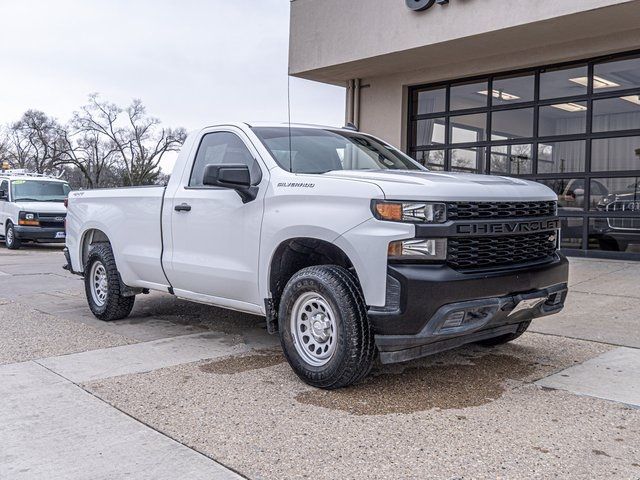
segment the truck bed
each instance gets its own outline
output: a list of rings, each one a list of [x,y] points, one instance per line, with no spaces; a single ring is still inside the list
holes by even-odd
[[[144,288],[167,284],[162,268],[161,260],[162,254],[162,239],[161,216],[165,186],[149,186],[91,190],[74,192],[69,197],[69,205],[73,205],[67,218],[67,245],[70,251],[73,269],[80,269],[82,255],[86,254],[79,233],[91,228],[103,232],[110,240],[123,281],[129,286]]]

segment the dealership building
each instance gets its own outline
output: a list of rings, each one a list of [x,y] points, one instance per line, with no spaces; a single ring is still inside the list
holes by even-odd
[[[569,254],[640,259],[640,0],[364,0],[292,0],[291,5],[290,73],[294,76],[347,87],[346,121],[395,145],[432,170],[471,172],[522,177],[542,182],[557,191],[562,221],[562,246]]]

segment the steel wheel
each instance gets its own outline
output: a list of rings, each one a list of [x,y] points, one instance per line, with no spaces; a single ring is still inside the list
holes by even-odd
[[[108,279],[107,272],[104,266],[101,262],[97,261],[93,263],[90,274],[91,288],[91,292],[93,300],[98,307],[104,306],[107,300],[108,290]]]
[[[308,292],[301,295],[296,301],[292,309],[291,315],[290,326],[296,350],[306,363],[315,366],[325,365],[331,358],[334,353],[336,344],[336,332],[337,328],[335,315],[328,302],[320,295],[314,292]]]
[[[6,232],[6,243],[10,245],[13,244],[14,236],[13,228],[8,228]]]

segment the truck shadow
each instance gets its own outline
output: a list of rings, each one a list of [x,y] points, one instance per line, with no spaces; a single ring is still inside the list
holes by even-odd
[[[440,354],[430,358],[427,365],[419,360],[396,367],[395,371],[382,367],[362,382],[350,388],[333,391],[312,390],[300,393],[295,397],[298,402],[325,408],[341,410],[356,415],[371,415],[404,414],[433,409],[457,409],[480,406],[498,399],[507,389],[508,380],[522,381],[536,371],[537,365],[515,356],[502,353],[500,349],[479,355],[464,355],[471,347],[467,347],[459,351]],[[458,357],[453,361],[461,363],[451,363],[452,357]],[[466,356],[468,360],[464,360],[461,356]]]

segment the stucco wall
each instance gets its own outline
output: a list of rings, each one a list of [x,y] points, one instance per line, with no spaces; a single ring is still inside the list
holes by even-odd
[[[293,0],[291,5],[290,58],[290,72],[295,75],[336,66],[433,45],[484,35],[600,9],[628,4],[640,5],[638,0],[455,0],[445,6],[435,6],[423,12],[414,12],[406,7],[403,0]],[[560,30],[556,29],[546,32],[545,42],[561,41],[565,38],[590,36],[577,17],[575,24],[568,23]],[[532,41],[526,35],[511,37],[511,42],[517,44]],[[620,18],[620,29],[627,23],[624,18]],[[598,24],[608,21],[604,18]]]

